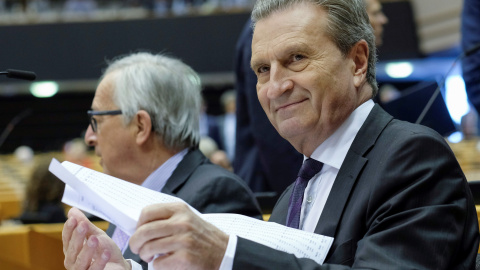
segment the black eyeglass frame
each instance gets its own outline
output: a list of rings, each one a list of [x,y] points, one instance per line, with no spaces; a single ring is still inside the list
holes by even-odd
[[[89,122],[92,128],[93,132],[97,133],[97,122],[95,118],[92,116],[101,115],[119,115],[123,113],[121,110],[114,110],[100,111],[88,110],[87,113],[89,117]]]

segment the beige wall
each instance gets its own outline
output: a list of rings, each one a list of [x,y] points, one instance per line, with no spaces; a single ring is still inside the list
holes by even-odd
[[[461,36],[460,29],[461,24],[460,17],[463,5],[463,0],[411,0],[413,10],[417,25],[417,34],[419,39],[419,43],[420,50],[424,53],[430,53],[445,49],[447,49],[459,44]]]

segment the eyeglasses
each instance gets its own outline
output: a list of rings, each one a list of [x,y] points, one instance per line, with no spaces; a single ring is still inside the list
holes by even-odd
[[[97,122],[95,118],[92,116],[99,115],[117,115],[122,114],[122,112],[121,110],[117,110],[101,111],[88,110],[87,113],[89,117],[89,122],[92,128],[93,132],[97,133]]]

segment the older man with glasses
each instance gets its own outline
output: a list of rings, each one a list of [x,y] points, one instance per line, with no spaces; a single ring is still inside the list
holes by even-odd
[[[252,193],[240,178],[230,172],[210,163],[198,149],[200,137],[198,123],[201,101],[200,81],[198,75],[189,67],[180,61],[166,56],[146,53],[137,53],[113,61],[106,70],[97,88],[89,114],[90,124],[85,135],[86,144],[94,147],[105,173],[142,186],[181,198],[202,213],[237,213],[251,216],[260,217],[260,210]],[[69,213],[69,218],[64,227],[63,236],[66,269],[87,269],[93,261],[85,255],[86,247],[102,247],[109,246],[113,252],[102,255],[115,258],[126,265],[133,262],[124,260],[124,258],[139,262],[145,270],[147,265],[139,256],[132,253],[128,246],[128,236],[112,224],[107,231],[109,238],[99,229],[89,222],[81,212],[74,208]]]

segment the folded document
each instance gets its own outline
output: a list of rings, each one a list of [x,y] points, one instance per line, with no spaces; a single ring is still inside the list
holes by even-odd
[[[92,214],[112,223],[130,235],[134,233],[141,211],[146,206],[159,203],[185,202],[179,198],[155,191],[90,169],[67,161],[59,163],[56,159],[52,159],[49,170],[66,184],[65,190],[62,202]],[[333,238],[286,227],[272,222],[267,222],[236,214],[202,214],[190,206],[191,209],[201,217],[229,235],[232,234],[294,255],[300,258],[309,258],[314,260],[318,263],[322,264],[333,242]]]

